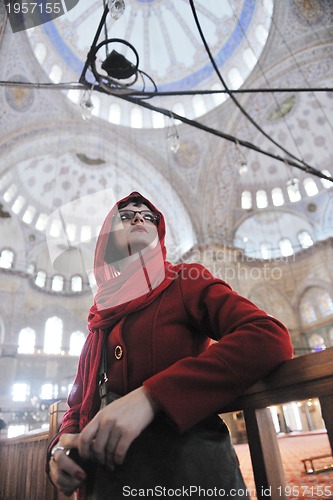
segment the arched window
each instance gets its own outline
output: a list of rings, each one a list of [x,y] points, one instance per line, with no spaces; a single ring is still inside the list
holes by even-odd
[[[237,89],[238,88],[243,84],[244,80],[238,68],[234,67],[230,69],[228,73],[228,77],[230,84],[230,85],[233,89]]]
[[[37,230],[42,231],[46,228],[47,223],[48,219],[48,215],[44,213],[40,213],[36,222],[35,226]]]
[[[35,49],[34,48],[35,55],[40,64],[43,64],[46,58],[47,52],[46,48],[44,44],[40,42],[41,43],[37,43]]]
[[[314,308],[312,304],[308,301],[303,301],[300,306],[300,311],[301,317],[304,323],[312,323],[316,321],[317,320],[317,316]]]
[[[3,199],[7,202],[9,203],[14,197],[17,191],[17,186],[14,184],[12,184],[6,191],[3,196]]]
[[[80,275],[76,275],[71,278],[71,290],[74,292],[81,292],[82,290],[82,278]]]
[[[41,388],[40,398],[43,400],[49,400],[54,399],[58,397],[58,386],[57,384],[45,383],[47,384],[43,384]]]
[[[63,328],[63,321],[58,317],[54,316],[47,319],[45,326],[44,347],[44,352],[48,354],[59,354],[61,351],[62,338]]]
[[[293,431],[301,431],[302,429],[302,422],[300,416],[299,409],[296,402],[294,402],[283,405],[283,415],[288,428]]]
[[[59,83],[61,80],[62,74],[62,70],[60,66],[56,64],[54,64],[51,69],[50,73],[49,74],[50,79],[55,83]]]
[[[57,237],[59,236],[62,229],[62,223],[60,219],[53,219],[51,223],[49,231],[49,235],[56,238]]]
[[[45,287],[46,281],[46,273],[43,271],[38,271],[36,276],[35,281],[36,286],[40,287],[41,288]]]
[[[286,238],[284,238],[280,240],[279,245],[280,247],[281,255],[286,257],[291,255],[294,253],[292,245],[290,240]]]
[[[153,128],[163,128],[165,125],[165,118],[161,113],[155,112],[153,111],[151,114],[153,126]]]
[[[306,178],[304,181],[304,188],[306,192],[306,194],[310,197],[315,195],[318,194],[318,188],[313,178]]]
[[[243,210],[252,208],[252,196],[250,191],[244,191],[242,192],[241,201],[241,206]]]
[[[302,319],[305,323],[313,323],[325,317],[333,315],[333,302],[332,297],[328,291],[322,288],[313,286],[307,289],[302,299],[300,312]]]
[[[21,402],[26,401],[30,391],[28,384],[24,383],[15,383],[14,385],[13,383],[12,396],[12,400],[16,402]]]
[[[23,207],[23,204],[24,206],[26,200],[25,199],[22,195],[19,195],[16,199],[13,205],[12,206],[12,210],[15,214],[19,214]]]
[[[274,188],[272,191],[272,195],[273,205],[276,206],[282,206],[284,203],[284,199],[283,192],[281,188]]]
[[[52,291],[57,291],[59,292],[63,290],[64,284],[64,280],[63,276],[59,275],[55,275],[52,280]]]
[[[36,267],[34,263],[29,263],[27,266],[27,272],[29,275],[33,275],[35,272]]]
[[[36,211],[35,207],[34,207],[31,205],[29,205],[26,209],[23,215],[22,219],[26,224],[30,224],[32,221],[35,215]]]
[[[317,299],[320,311],[323,316],[328,316],[333,314],[333,301],[329,293],[325,291],[324,291],[317,296]]]
[[[95,94],[97,93],[93,93],[91,96],[91,100],[93,105],[93,107],[91,111],[91,114],[95,116],[98,116],[100,112],[101,102],[101,101],[100,97]]]
[[[225,93],[214,93],[216,94],[212,94],[213,99],[216,106],[217,106],[223,103],[227,98],[227,94]],[[221,83],[215,83],[211,86],[211,90],[216,91],[224,90],[224,89]]]
[[[245,63],[248,67],[251,71],[257,62],[257,58],[255,54],[252,49],[253,48],[247,47],[243,52],[242,56]]]
[[[332,326],[329,330],[329,337],[331,345],[332,347],[333,345],[333,328]]]
[[[70,347],[69,354],[75,356],[79,356],[83,347],[85,340],[85,336],[83,332],[79,331],[76,331],[71,334],[70,341]]]
[[[88,275],[89,285],[93,291],[95,289],[97,284],[96,285],[96,280],[93,272],[90,272]]]
[[[192,99],[192,103],[195,115],[198,116],[200,116],[206,113],[207,110],[206,107],[205,101],[202,95],[195,95]]]
[[[69,241],[72,242],[75,240],[77,229],[76,225],[72,223],[66,225],[66,234],[68,238]]]
[[[110,106],[109,111],[109,121],[112,123],[117,124],[117,125],[121,123],[121,109],[120,105],[116,103],[112,103]]]
[[[141,109],[137,108],[132,108],[130,113],[130,117],[131,127],[136,128],[142,128],[143,122],[142,112]]]
[[[264,242],[263,241],[260,245],[260,249],[261,255],[263,259],[270,259],[272,254],[272,251],[270,243]]]
[[[255,30],[255,35],[257,39],[263,47],[266,42],[268,36],[268,32],[265,26],[261,24],[258,24]]]
[[[267,195],[265,191],[263,190],[259,190],[256,194],[256,203],[258,208],[266,208],[268,204]]]
[[[321,336],[317,334],[313,334],[309,339],[309,343],[310,347],[316,351],[318,351],[325,350],[326,348],[325,342],[322,336]]]
[[[299,189],[299,180],[295,178],[288,181],[287,186],[288,195],[291,202],[296,202],[301,200],[301,195]]]
[[[8,249],[4,249],[1,251],[0,258],[0,267],[7,269],[8,269],[12,268],[14,259],[14,253],[12,250]]]
[[[19,425],[9,425],[8,427],[7,436],[8,438],[12,438],[17,437],[24,434],[28,431],[28,426],[23,424]]]
[[[308,248],[313,245],[313,241],[310,234],[306,231],[305,230],[298,233],[298,239],[302,248],[304,249]]]
[[[68,99],[72,101],[73,103],[78,104],[80,103],[81,95],[81,94],[80,90],[72,89],[68,91],[67,94]]]
[[[81,241],[88,241],[91,239],[92,233],[91,227],[87,225],[83,225],[81,229]]]
[[[36,337],[35,331],[29,327],[26,327],[21,330],[19,334],[18,343],[18,353],[23,354],[33,354],[35,349],[35,345]]]

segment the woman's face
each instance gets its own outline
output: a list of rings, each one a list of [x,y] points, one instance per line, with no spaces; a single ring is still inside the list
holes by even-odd
[[[130,202],[126,207],[121,208],[114,217],[112,228],[112,234],[113,244],[120,255],[124,258],[149,248],[155,248],[158,242],[157,222],[154,218],[154,213],[145,205]]]

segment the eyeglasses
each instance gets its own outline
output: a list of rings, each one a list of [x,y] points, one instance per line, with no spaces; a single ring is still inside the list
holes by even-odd
[[[159,215],[153,212],[145,210],[143,211],[123,210],[114,215],[115,219],[116,218],[120,221],[128,221],[134,219],[135,215],[139,213],[145,221],[157,224],[159,220]]]

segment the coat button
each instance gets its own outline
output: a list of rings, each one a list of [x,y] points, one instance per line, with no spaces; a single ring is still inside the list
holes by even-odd
[[[118,344],[115,348],[114,353],[116,359],[119,360],[122,358],[123,354],[123,350],[121,346],[119,345]]]

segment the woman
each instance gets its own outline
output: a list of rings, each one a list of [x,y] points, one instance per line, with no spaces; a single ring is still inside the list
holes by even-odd
[[[79,487],[79,498],[122,498],[147,493],[149,487],[159,497],[159,488],[170,488],[185,496],[195,496],[201,487],[238,498],[246,497],[246,491],[225,424],[216,414],[283,361],[293,356],[288,332],[283,325],[231,290],[228,284],[212,276],[203,266],[196,264],[172,265],[166,261],[164,216],[149,200],[134,192],[119,202],[107,216],[96,245],[94,269],[98,288],[88,320],[90,331],[81,355],[77,374],[68,402],[70,407],[63,419],[60,431],[49,445],[48,471],[53,484],[68,496]],[[78,454],[85,464],[78,465],[71,457],[72,449],[78,449]]]

